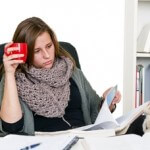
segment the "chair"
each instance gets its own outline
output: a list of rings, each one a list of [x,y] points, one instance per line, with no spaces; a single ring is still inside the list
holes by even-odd
[[[76,50],[74,46],[72,44],[65,42],[59,42],[60,46],[68,52],[69,52],[74,59],[76,63],[76,66],[81,69],[81,68],[78,55]],[[4,63],[3,62],[3,59],[4,47],[6,43],[2,44],[0,44],[0,64]]]
[[[78,55],[76,50],[74,46],[72,44],[65,42],[59,42],[60,46],[66,50],[67,52],[71,54],[71,55],[74,59],[76,63],[76,65],[80,70],[81,68]]]
[[[1,44],[0,47],[0,64],[4,63],[3,62],[3,58],[4,48],[5,44]]]

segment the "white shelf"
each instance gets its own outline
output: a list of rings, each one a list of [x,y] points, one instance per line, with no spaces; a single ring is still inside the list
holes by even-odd
[[[142,53],[138,52],[137,54],[136,52],[136,57],[150,57],[150,53]]]
[[[144,92],[145,90],[144,97],[144,101],[146,101],[150,99],[150,95],[149,91],[150,87],[150,77],[149,79],[150,73],[150,53],[137,53],[137,39],[142,29],[146,24],[150,23],[150,0],[125,0],[126,4],[125,15],[125,43],[124,62],[124,73],[123,92],[123,112],[124,114],[132,110],[135,106],[135,98],[136,85],[135,87],[136,80],[135,75],[136,77],[136,64],[140,64],[144,65],[145,69],[145,75],[144,75],[146,83],[144,87]]]
[[[137,1],[146,2],[150,2],[150,0],[139,0]]]

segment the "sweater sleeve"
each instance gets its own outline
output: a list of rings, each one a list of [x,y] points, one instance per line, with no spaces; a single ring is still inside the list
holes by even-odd
[[[92,123],[94,123],[98,114],[100,109],[99,109],[103,99],[101,98],[103,97],[99,97],[99,96],[96,92],[92,87],[84,75],[82,71],[81,70],[81,75],[83,84],[85,91],[88,102],[89,100],[90,108],[90,115]]]
[[[23,113],[23,127],[21,131],[21,128],[19,129],[21,133],[29,134],[30,135],[34,135],[34,120],[32,112],[27,105],[27,104],[20,99],[20,101]],[[3,74],[0,84],[0,105],[1,107],[2,97],[3,99],[4,87],[4,76]],[[3,130],[4,124],[2,123],[4,123],[0,117],[0,136],[3,136],[8,134],[4,128]]]
[[[3,75],[1,80],[0,83],[0,107],[1,105],[4,91],[4,75]],[[0,117],[0,137],[3,136],[5,136],[7,133],[4,131],[3,130],[2,125],[2,121]]]
[[[14,123],[8,123],[2,120],[0,121],[2,121],[2,125],[3,131],[10,133],[17,133],[23,129],[23,127],[24,121],[23,116],[20,120]]]

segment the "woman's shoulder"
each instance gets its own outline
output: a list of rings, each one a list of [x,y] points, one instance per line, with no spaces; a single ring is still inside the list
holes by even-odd
[[[81,69],[80,69],[76,67],[75,67],[73,71],[73,73],[71,77],[75,80],[77,81],[84,82],[85,81],[85,77]]]
[[[80,69],[76,67],[75,67],[73,71],[72,77],[73,76],[81,76],[83,74],[81,70],[82,69]]]

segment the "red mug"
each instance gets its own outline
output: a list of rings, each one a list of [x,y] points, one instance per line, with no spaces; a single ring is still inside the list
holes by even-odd
[[[27,56],[27,43],[13,43],[8,47],[6,47],[4,51],[7,57],[8,56],[12,54],[24,54],[24,56],[22,57],[17,58],[16,60],[24,60],[22,61],[26,62]],[[13,51],[12,51],[8,53],[7,50],[7,49],[11,47],[17,47],[20,49]]]

